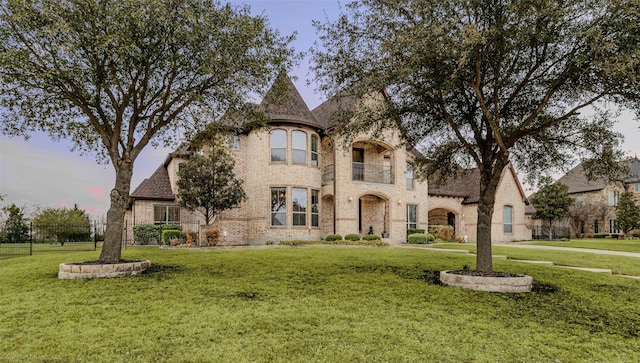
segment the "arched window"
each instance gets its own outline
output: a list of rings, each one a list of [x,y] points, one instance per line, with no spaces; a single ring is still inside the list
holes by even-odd
[[[292,158],[294,163],[303,164],[307,163],[306,162],[307,135],[307,133],[300,131],[292,131]]]
[[[287,141],[287,134],[285,130],[281,129],[275,129],[271,131],[270,137],[271,157],[271,162],[282,162],[286,161]]]
[[[504,233],[513,233],[513,207],[506,204],[503,208],[503,229]]]

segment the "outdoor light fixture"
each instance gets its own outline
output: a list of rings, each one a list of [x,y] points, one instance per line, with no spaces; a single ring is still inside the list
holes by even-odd
[[[348,202],[351,202],[353,199],[350,195],[348,198]]]

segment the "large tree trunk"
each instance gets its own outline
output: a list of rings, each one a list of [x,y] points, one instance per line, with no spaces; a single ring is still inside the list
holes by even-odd
[[[120,261],[123,236],[125,214],[128,206],[131,180],[133,171],[133,163],[130,159],[113,164],[117,175],[114,188],[110,194],[111,202],[110,207],[107,213],[107,225],[105,231],[105,239],[99,259],[100,263],[115,263]]]
[[[493,272],[492,259],[492,222],[497,188],[499,184],[503,169],[507,162],[497,162],[495,166],[490,165],[480,169],[481,178],[480,185],[480,195],[478,207],[477,242],[476,267],[476,271],[487,273]]]

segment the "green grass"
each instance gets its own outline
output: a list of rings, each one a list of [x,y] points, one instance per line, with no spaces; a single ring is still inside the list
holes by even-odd
[[[640,276],[640,258],[612,255],[602,255],[586,252],[573,252],[549,250],[534,250],[515,247],[507,247],[503,245],[497,246],[493,245],[492,248],[493,255],[503,255],[510,259],[519,260],[550,261],[558,265],[581,267],[609,269],[615,274],[619,274],[635,276]],[[435,248],[454,249],[467,250],[475,255],[476,249],[475,244],[437,244]]]
[[[581,248],[600,249],[640,253],[640,240],[629,240],[607,239],[574,239],[566,242],[554,241],[538,241],[532,242],[529,244],[539,245],[554,246]]]
[[[471,291],[440,286],[434,278],[435,272],[474,264],[474,256],[418,249],[361,247],[317,248],[280,247],[261,249],[233,249],[202,251],[131,248],[124,251],[123,259],[149,258],[155,265],[149,273],[134,277],[87,280],[57,280],[58,263],[96,259],[98,252],[51,253],[3,260],[0,266],[0,360],[19,360],[110,362],[128,361],[311,362],[517,362],[590,361],[627,362],[640,360],[640,313],[638,309],[639,281],[614,276],[495,260],[496,270],[531,274],[536,282],[534,292],[526,294],[501,294]]]

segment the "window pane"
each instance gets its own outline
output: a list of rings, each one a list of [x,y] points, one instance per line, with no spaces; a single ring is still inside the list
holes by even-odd
[[[168,220],[166,220],[170,223],[179,223],[180,221],[180,210],[178,206],[169,206],[168,208],[167,206],[168,212]]]
[[[271,226],[286,226],[286,188],[271,188]]]
[[[292,131],[292,157],[294,163],[306,163],[306,144],[307,142],[306,133],[299,131]]]
[[[312,190],[311,199],[311,210],[312,216],[311,214],[312,224],[310,224],[314,227],[318,227],[319,225],[319,191],[317,190]]]
[[[292,188],[292,194],[293,226],[306,226],[307,195],[307,190],[302,188]]]
[[[504,227],[503,232],[506,233],[512,233],[513,229],[512,220],[512,213],[513,209],[512,206],[504,206],[503,209],[503,217]]]
[[[407,207],[407,228],[417,228],[417,205],[412,205],[408,204]]]
[[[286,224],[286,213],[272,213],[271,225],[274,226],[285,226]]]
[[[166,207],[164,206],[154,206],[154,222],[157,223],[162,223],[167,220],[166,217]]]
[[[286,145],[287,147],[286,131],[281,129],[271,130],[271,137],[270,141],[271,151],[271,161],[286,161]]]
[[[239,136],[234,134],[233,134],[229,136],[228,144],[229,142],[229,149],[234,150],[239,150],[240,146],[239,141]]]
[[[318,159],[319,161],[318,152],[318,140],[317,136],[313,135],[311,137],[311,164],[315,166],[318,166]]]

